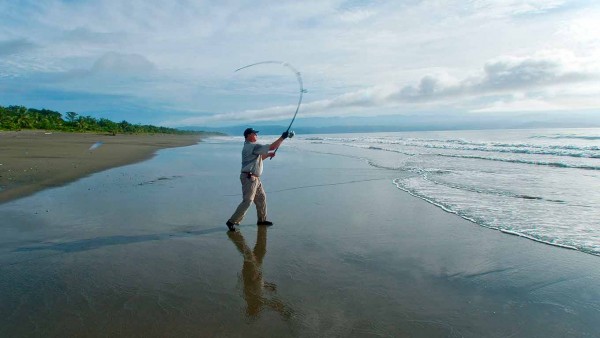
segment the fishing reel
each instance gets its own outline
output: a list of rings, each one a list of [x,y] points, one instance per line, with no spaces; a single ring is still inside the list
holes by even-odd
[[[289,131],[288,134],[288,138],[290,138],[290,139],[294,137],[295,136],[295,132],[293,131]]]

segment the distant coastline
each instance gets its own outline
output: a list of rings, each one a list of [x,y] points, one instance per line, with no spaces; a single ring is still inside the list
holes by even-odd
[[[124,121],[118,123],[107,119],[80,115],[74,112],[65,112],[66,120],[60,112],[44,109],[37,109],[14,105],[5,107],[0,105],[0,144],[2,148],[2,157],[0,161],[0,203],[32,194],[48,187],[59,186],[97,172],[111,168],[141,161],[151,157],[159,149],[192,145],[198,143],[202,138],[221,134],[216,132],[188,131],[158,126],[134,124]]]
[[[354,118],[320,119],[303,119],[299,113],[299,118],[291,128],[298,134],[334,134],[357,133],[390,132],[452,131],[465,130],[536,129],[577,128],[600,128],[600,117],[588,114],[579,115],[574,114],[572,119],[568,120],[538,115],[528,115],[518,116],[512,120],[500,117],[486,116],[473,116],[471,119],[450,115],[442,119],[438,117],[424,116],[389,116],[384,119]],[[260,131],[264,135],[277,135],[286,130],[287,123],[251,123],[232,126],[211,127],[203,126],[183,126],[178,129],[193,131],[218,132],[225,133],[229,135],[241,135],[244,129],[250,126]]]
[[[38,109],[15,105],[5,107],[0,105],[0,130],[18,131],[21,130],[34,130],[39,129],[66,132],[104,132],[112,135],[121,134],[157,133],[166,134],[204,134],[203,131],[196,130],[192,131],[151,125],[132,124],[124,120],[120,122],[115,122],[105,118],[96,118],[89,116],[83,116],[73,112],[65,112],[65,120],[62,113],[46,109]]]

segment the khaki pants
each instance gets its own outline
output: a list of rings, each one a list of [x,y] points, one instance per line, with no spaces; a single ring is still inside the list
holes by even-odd
[[[256,205],[258,221],[267,221],[267,214],[266,195],[259,177],[251,176],[249,179],[247,174],[242,173],[240,176],[240,180],[242,185],[243,199],[232,216],[229,221],[235,224],[240,224],[252,202]]]

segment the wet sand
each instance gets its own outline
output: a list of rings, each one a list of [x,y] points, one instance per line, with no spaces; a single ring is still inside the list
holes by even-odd
[[[600,260],[596,256],[546,245],[478,226],[396,189],[388,170],[373,168],[354,157],[332,156],[315,146],[316,153],[298,150],[284,144],[273,161],[266,161],[263,179],[268,196],[271,227],[256,227],[256,213],[252,208],[236,233],[228,233],[224,223],[240,201],[239,166],[240,144],[207,143],[162,151],[148,161],[107,170],[71,183],[0,205],[0,336],[13,337],[45,336],[242,337],[595,337],[600,330]]]
[[[123,165],[137,162],[150,158],[159,149],[191,145],[199,142],[200,136],[196,135],[180,135],[160,134],[112,135],[93,133],[71,133],[39,131],[0,131],[0,203],[16,198],[23,197],[46,188],[59,186],[96,172]]]

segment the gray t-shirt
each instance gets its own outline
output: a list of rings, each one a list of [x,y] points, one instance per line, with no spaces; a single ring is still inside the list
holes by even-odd
[[[256,176],[261,176],[263,168],[263,164],[262,155],[267,154],[269,151],[270,145],[264,145],[256,143],[245,141],[244,146],[242,152],[242,172],[250,172]]]

